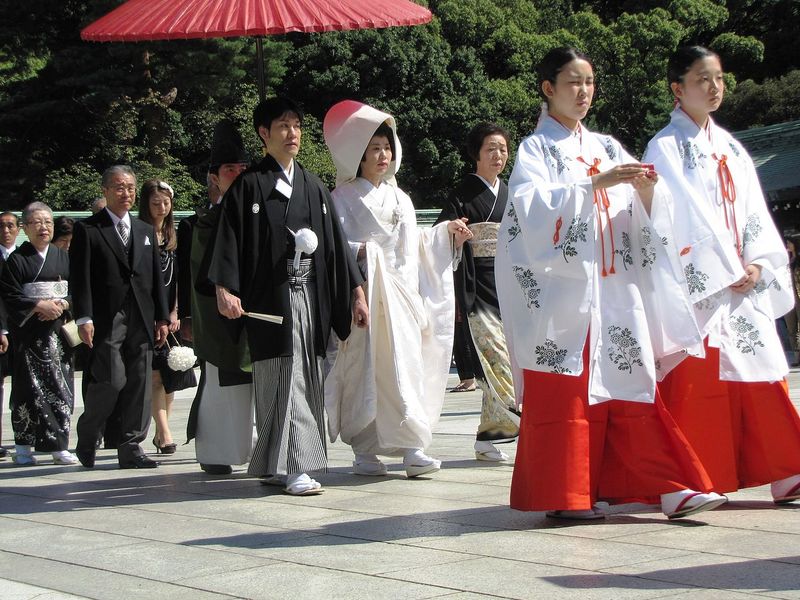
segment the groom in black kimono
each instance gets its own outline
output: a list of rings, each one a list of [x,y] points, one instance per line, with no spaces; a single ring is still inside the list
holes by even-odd
[[[286,493],[309,496],[323,490],[307,473],[326,470],[321,363],[332,328],[341,340],[348,337],[352,319],[358,326],[367,327],[368,311],[361,285],[363,281],[333,209],[329,193],[320,180],[295,161],[300,145],[303,111],[288,98],[272,98],[261,102],[254,110],[253,124],[268,153],[264,159],[239,177],[224,196],[213,244],[209,247],[208,278],[216,287],[218,311],[246,331],[253,365],[258,440],[248,471],[252,475],[265,477],[265,482],[285,486]],[[313,231],[318,241],[316,249],[295,262],[295,234],[302,229]],[[282,326],[245,316],[245,311],[283,316]]]

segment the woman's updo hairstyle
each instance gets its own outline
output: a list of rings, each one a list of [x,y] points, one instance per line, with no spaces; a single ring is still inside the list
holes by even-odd
[[[574,47],[563,46],[554,48],[547,53],[540,62],[537,70],[538,76],[538,85],[539,93],[543,95],[542,89],[542,85],[546,80],[555,85],[558,75],[563,69],[568,64],[574,60],[583,60],[592,65],[591,59],[584,53]]]
[[[689,71],[694,63],[698,60],[709,57],[719,57],[716,53],[702,46],[696,45],[679,47],[669,58],[667,69],[667,73],[668,83],[682,83],[684,75]]]

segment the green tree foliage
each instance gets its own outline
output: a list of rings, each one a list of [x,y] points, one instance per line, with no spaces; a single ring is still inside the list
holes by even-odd
[[[750,79],[740,82],[732,93],[729,93],[719,112],[718,118],[735,130],[741,130],[753,127],[770,125],[800,118],[800,70],[794,70],[782,77],[767,79],[761,84]]]
[[[681,43],[707,44],[721,54],[728,73],[729,92],[717,119],[734,130],[799,117],[797,56],[793,42],[800,20],[798,0],[428,0],[435,20],[420,27],[285,36],[265,40],[268,85],[271,92],[288,94],[304,105],[307,113],[300,160],[333,187],[336,174],[323,140],[321,124],[329,107],[343,98],[364,101],[395,115],[404,151],[399,181],[419,206],[438,206],[468,166],[463,151],[464,135],[477,120],[496,120],[510,130],[513,147],[535,127],[540,101],[536,64],[553,45],[575,44],[593,57],[599,87],[587,124],[617,136],[635,155],[666,121],[673,102],[665,80],[666,58]],[[120,44],[83,43],[78,37],[81,28],[119,4],[121,0],[37,0],[31,4],[0,2],[0,175],[8,207],[17,207],[36,197],[59,208],[82,208],[98,194],[99,173],[110,164],[124,161],[135,166],[140,178],[159,177],[175,186],[178,206],[187,207],[203,198],[211,131],[222,116],[235,120],[253,157],[261,157],[261,146],[249,120],[257,98],[255,87],[255,44],[251,38]]]

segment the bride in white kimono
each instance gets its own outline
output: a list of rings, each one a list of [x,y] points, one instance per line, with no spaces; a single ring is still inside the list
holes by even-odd
[[[324,134],[337,168],[337,187],[331,195],[343,230],[367,280],[367,298],[371,314],[369,328],[354,330],[345,342],[340,342],[332,368],[325,382],[325,400],[330,438],[334,441],[339,436],[354,448],[354,473],[364,475],[385,475],[388,471],[377,455],[402,456],[407,476],[414,477],[438,471],[442,462],[423,453],[432,441],[432,431],[438,421],[443,402],[453,340],[454,307],[453,262],[461,245],[472,235],[462,220],[453,220],[426,230],[417,227],[412,200],[398,188],[394,177],[401,163],[401,148],[393,116],[355,101],[343,101],[330,108],[324,122]]]
[[[668,374],[660,388],[666,405],[700,457],[718,493],[772,483],[772,495],[777,504],[800,499],[800,419],[788,395],[784,379],[789,369],[773,322],[794,307],[794,296],[786,249],[770,215],[759,184],[754,164],[742,145],[710,117],[724,99],[724,80],[720,59],[714,52],[699,46],[680,47],[669,60],[668,79],[678,102],[667,126],[650,141],[644,160],[651,162],[672,191],[676,207],[670,223],[680,252],[676,269],[685,276],[685,294],[691,300],[697,325],[706,341],[705,358],[688,358]]]

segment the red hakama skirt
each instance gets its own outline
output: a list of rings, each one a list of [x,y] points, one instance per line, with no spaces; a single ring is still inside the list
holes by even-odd
[[[704,492],[711,491],[711,482],[696,454],[667,411],[657,393],[654,404],[616,400],[590,406],[588,402],[588,367],[579,377],[524,370],[524,395],[519,439],[511,490],[511,508],[528,511],[589,509],[597,499],[615,503],[638,501],[657,503],[659,495],[689,488]]]
[[[706,346],[706,359],[688,358],[670,372],[659,387],[667,409],[695,450],[713,483],[713,490],[719,493],[731,492],[741,488],[758,486],[800,474],[800,418],[789,397],[787,382],[743,382],[721,381],[719,377],[719,349]]]

